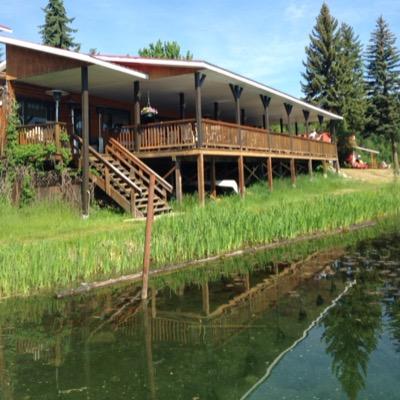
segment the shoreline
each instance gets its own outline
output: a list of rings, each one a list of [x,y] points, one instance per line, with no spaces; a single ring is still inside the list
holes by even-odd
[[[291,245],[309,240],[313,240],[368,228],[376,226],[379,220],[373,220],[351,225],[348,227],[334,229],[330,231],[321,231],[313,233],[309,235],[302,235],[291,239],[287,239],[271,243],[255,246],[248,247],[200,259],[193,260],[173,265],[169,265],[149,271],[149,277],[153,277],[178,272],[187,268],[199,266],[213,262],[222,260],[260,252],[267,250]],[[138,282],[142,277],[142,272],[125,275],[118,277],[105,280],[82,284],[75,288],[66,289],[55,293],[55,298],[61,299],[86,293],[96,289],[104,288],[123,283],[134,282]]]

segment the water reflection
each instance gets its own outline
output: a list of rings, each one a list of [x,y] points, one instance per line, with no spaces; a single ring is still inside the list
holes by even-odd
[[[350,280],[356,279],[357,283],[321,322],[322,336],[321,346],[312,350],[328,354],[333,372],[342,388],[342,398],[355,399],[368,389],[368,371],[371,355],[377,351],[380,336],[385,329],[385,317],[391,338],[400,350],[399,259],[398,236],[393,236],[390,240],[368,241],[350,252],[335,247],[297,263],[259,262],[254,269],[241,267],[235,272],[215,274],[210,278],[199,272],[192,272],[187,281],[177,279],[175,287],[165,286],[165,277],[151,282],[150,301],[144,304],[135,301],[138,288],[133,286],[104,291],[94,296],[64,301],[40,298],[35,300],[21,299],[0,304],[0,397],[6,399],[52,399],[56,398],[93,399],[238,399],[248,392],[250,397],[259,398],[256,393],[264,393],[272,399],[281,397],[270,392],[269,381],[259,383],[269,365],[298,340],[309,326],[342,292]],[[296,386],[297,398],[306,399],[309,392],[302,392],[304,386]],[[307,358],[301,360],[302,370],[307,369]],[[333,389],[326,383],[326,394]]]

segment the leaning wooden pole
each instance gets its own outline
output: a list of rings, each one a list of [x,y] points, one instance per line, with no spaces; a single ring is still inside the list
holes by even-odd
[[[143,261],[142,288],[141,299],[146,300],[148,296],[148,281],[150,261],[151,249],[151,243],[152,227],[154,219],[154,194],[155,180],[155,176],[153,173],[150,177],[150,181],[149,188],[147,208],[146,229],[145,233],[144,256]]]
[[[82,113],[82,184],[82,218],[88,218],[89,214],[89,101],[88,66],[81,66],[81,79]]]

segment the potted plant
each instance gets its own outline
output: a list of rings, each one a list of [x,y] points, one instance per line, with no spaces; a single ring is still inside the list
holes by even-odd
[[[157,109],[149,105],[146,106],[141,109],[141,117],[146,121],[154,120],[154,119],[158,113]]]

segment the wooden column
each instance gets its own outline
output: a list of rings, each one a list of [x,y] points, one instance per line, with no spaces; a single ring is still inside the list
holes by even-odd
[[[283,120],[284,119],[280,118],[280,133],[283,133],[284,129],[283,131]]]
[[[175,163],[175,193],[176,201],[180,204],[182,201],[183,196],[182,189],[182,184],[181,165],[181,160],[178,158],[176,158]]]
[[[289,103],[284,103],[285,111],[286,109],[287,119],[288,133],[291,134],[292,134],[291,123],[290,119],[290,115],[292,111],[293,107],[293,105]]]
[[[88,218],[89,214],[89,99],[88,76],[88,66],[81,66],[81,85],[82,107],[82,177],[82,218]]]
[[[238,142],[242,147],[241,127],[240,129],[241,121],[241,120],[240,98],[243,90],[243,88],[237,85],[229,84],[229,86],[232,92],[235,102],[235,107],[236,123],[238,126]]]
[[[202,147],[203,143],[202,117],[202,105],[201,88],[204,82],[206,75],[199,72],[195,72],[194,76],[195,84],[195,89],[196,93],[195,100],[196,115],[197,137],[197,147]]]
[[[313,163],[312,159],[309,159],[308,162],[308,170],[311,180],[313,177]]]
[[[245,125],[246,117],[246,112],[244,108],[242,108],[241,111],[241,115],[240,120],[242,125]]]
[[[186,106],[184,93],[179,93],[179,109],[180,119],[185,119],[186,115]]]
[[[214,156],[211,161],[211,195],[214,197],[216,197],[217,193],[216,192],[216,164]]]
[[[291,159],[290,160],[290,168],[291,178],[292,186],[295,187],[296,183],[296,174],[295,163],[295,159],[293,158]]]
[[[309,118],[310,112],[307,110],[303,110],[303,114],[305,122],[305,126],[307,135],[309,134]]]
[[[299,132],[298,128],[298,124],[296,120],[295,125],[295,135],[298,136]]]
[[[205,206],[205,192],[204,171],[204,157],[203,153],[200,153],[197,157],[197,172],[198,188],[198,192],[199,202],[201,206]]]
[[[268,157],[267,160],[267,164],[268,182],[269,190],[272,191],[273,191],[273,176],[272,161],[272,157]]]
[[[322,115],[318,115],[318,119],[320,127],[321,129],[322,127],[322,125],[324,120],[324,116]]]
[[[263,129],[265,129],[269,131],[270,126],[269,113],[269,106],[271,99],[271,97],[264,95],[260,95],[260,97],[263,107]]]
[[[243,156],[239,156],[238,159],[238,166],[239,186],[239,193],[242,198],[244,197],[245,192],[245,188],[244,169],[244,160]]]
[[[139,131],[140,121],[140,100],[141,96],[140,89],[140,85],[139,81],[134,81],[134,100],[133,120],[134,140],[134,148],[137,153],[140,149],[140,135]]]
[[[218,102],[214,102],[214,111],[213,116],[214,120],[219,120],[220,111],[219,108],[219,104]]]
[[[324,178],[327,178],[327,161],[323,160],[325,161],[322,161],[323,170],[323,174]]]

